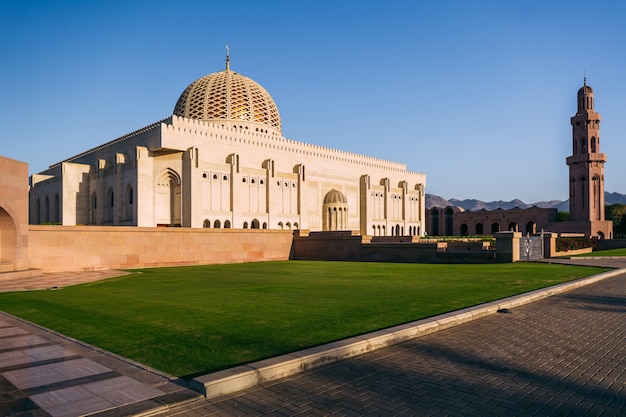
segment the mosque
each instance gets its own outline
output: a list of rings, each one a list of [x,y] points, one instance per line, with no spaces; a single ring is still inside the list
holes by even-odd
[[[117,226],[255,229],[307,229],[313,231],[349,230],[372,236],[421,236],[424,232],[425,174],[408,171],[405,164],[287,139],[282,134],[280,113],[270,94],[258,83],[230,69],[230,58],[227,54],[225,70],[207,75],[191,83],[181,94],[171,116],[60,162],[31,177],[29,201],[29,224],[43,224]]]

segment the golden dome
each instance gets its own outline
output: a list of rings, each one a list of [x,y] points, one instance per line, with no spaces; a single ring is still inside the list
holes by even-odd
[[[177,116],[208,121],[219,121],[223,120],[251,122],[262,124],[277,130],[281,135],[281,121],[277,107],[272,98],[263,87],[251,79],[230,70],[228,60],[226,70],[207,75],[195,81],[184,90],[176,103],[173,114]]]

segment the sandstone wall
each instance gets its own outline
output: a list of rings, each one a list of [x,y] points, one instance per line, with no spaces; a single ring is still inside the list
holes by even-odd
[[[18,271],[28,269],[28,260],[25,248],[28,244],[28,165],[23,162],[0,156],[0,272]]]
[[[186,265],[253,262],[258,261],[289,260],[292,243],[292,231],[267,230],[165,228],[122,227],[108,226],[50,226],[30,225],[29,230],[28,256],[31,268],[38,268],[46,272],[72,271]]]

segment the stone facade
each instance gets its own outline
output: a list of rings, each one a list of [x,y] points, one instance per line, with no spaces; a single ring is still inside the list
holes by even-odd
[[[249,79],[232,71],[228,59],[226,70],[208,75],[194,82],[181,94],[172,116],[61,162],[31,177],[30,224],[92,225],[153,227],[178,226],[196,228],[269,229],[308,229],[316,231],[355,230],[362,234],[387,236],[424,234],[425,174],[409,172],[404,164],[290,140],[282,136],[280,118],[273,100],[261,86]]]
[[[27,251],[28,241],[28,167],[26,163],[0,156],[0,273],[5,272],[19,271],[28,269],[28,255]]]
[[[557,221],[557,209],[547,209],[535,207],[523,209],[517,208],[505,210],[504,209],[472,211],[465,211],[459,207],[450,206],[443,208],[434,207],[427,211],[427,234],[438,236],[460,236],[491,235],[495,233],[509,231],[533,234],[549,228]]]

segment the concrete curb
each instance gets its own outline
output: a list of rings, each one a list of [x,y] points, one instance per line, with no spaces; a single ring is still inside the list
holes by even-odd
[[[596,275],[515,296],[396,326],[370,333],[322,345],[296,352],[200,376],[189,381],[189,387],[201,393],[208,399],[230,394],[310,370],[327,364],[346,359],[400,343],[496,313],[499,309],[509,309],[568,291],[625,273],[626,269],[618,269]]]

